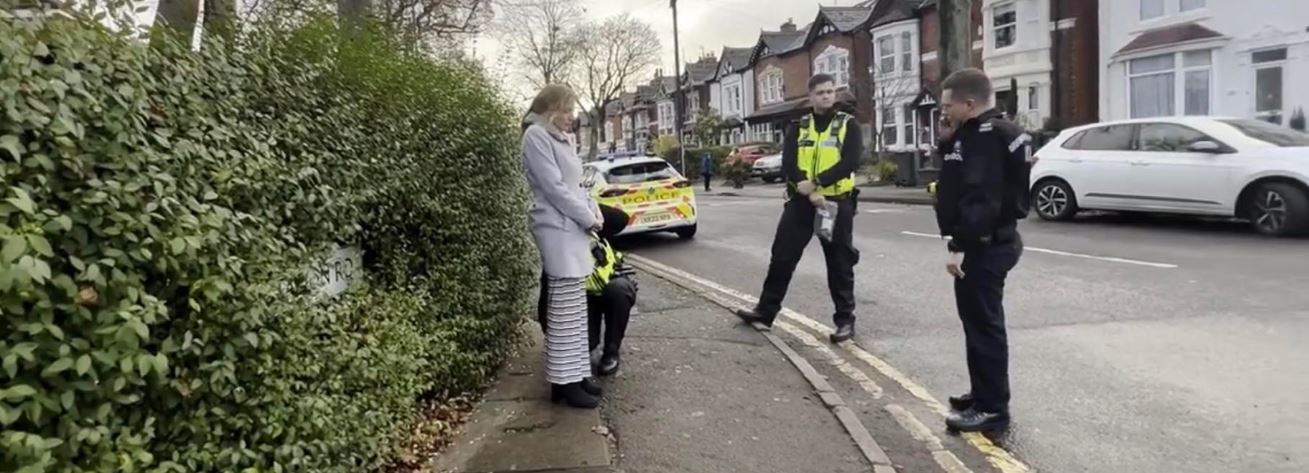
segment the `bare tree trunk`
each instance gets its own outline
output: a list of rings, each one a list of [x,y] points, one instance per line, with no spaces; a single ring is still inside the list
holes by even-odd
[[[588,135],[589,146],[588,155],[585,161],[591,161],[595,159],[598,149],[600,135],[605,128],[602,123],[603,117],[603,107],[597,106],[594,110],[590,112],[591,118],[590,122],[593,129]]]
[[[189,45],[196,26],[199,10],[199,0],[159,0],[155,25],[165,27],[156,31],[174,34],[183,39],[185,43]]]
[[[372,8],[372,4],[371,0],[337,0],[338,14],[341,19],[343,24],[352,27],[358,26],[369,13]]]
[[[942,0],[938,2],[940,27],[939,31],[940,59],[940,80],[947,78],[951,73],[971,66],[972,52],[972,35],[970,29],[972,0]]]
[[[204,0],[204,30],[206,35],[215,35],[229,40],[235,32],[236,22],[236,0]]]

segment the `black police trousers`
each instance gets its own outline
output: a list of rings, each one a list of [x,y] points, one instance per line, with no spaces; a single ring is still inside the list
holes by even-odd
[[[613,276],[600,295],[587,294],[588,318],[588,349],[593,352],[603,341],[605,354],[616,354],[620,349],[637,296],[637,287],[632,280],[624,276]],[[543,274],[542,279],[542,288],[538,302],[538,320],[544,332],[547,328],[547,309],[548,303],[546,290],[547,280]]]
[[[615,276],[607,284],[600,295],[588,295],[588,334],[589,350],[594,351],[603,339],[604,355],[618,355],[628,324],[632,309],[636,301],[637,290],[635,285],[629,277]]]
[[[772,321],[780,311],[795,270],[814,234],[817,211],[806,197],[796,196],[787,201],[777,227],[771,251],[771,260],[760,299],[756,312]],[[831,199],[839,206],[831,242],[820,240],[826,261],[828,289],[835,306],[834,321],[838,327],[855,321],[854,268],[859,259],[859,251],[853,247],[853,220],[857,210],[857,200],[851,195]]]
[[[1010,399],[1007,334],[1003,303],[1003,293],[1007,275],[1016,265],[1023,251],[1022,239],[1015,236],[1014,240],[965,253],[962,269],[965,277],[955,279],[954,288],[957,308],[964,329],[968,370],[975,409],[985,412],[1007,413]]]

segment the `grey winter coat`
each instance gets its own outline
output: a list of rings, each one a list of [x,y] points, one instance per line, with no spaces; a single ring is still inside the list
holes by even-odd
[[[542,258],[544,272],[549,276],[563,278],[584,278],[594,270],[594,264],[590,250],[589,228],[600,223],[597,205],[582,186],[582,169],[581,162],[566,137],[540,116],[528,116],[531,123],[524,132],[522,138],[523,161],[533,198],[533,204],[529,214],[532,232]]]

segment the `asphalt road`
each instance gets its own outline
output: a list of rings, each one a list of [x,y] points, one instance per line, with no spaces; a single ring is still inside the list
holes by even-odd
[[[1009,279],[1006,303],[1010,330],[1014,428],[1000,443],[1039,472],[1207,472],[1224,470],[1277,473],[1309,472],[1309,291],[1309,240],[1274,240],[1253,235],[1242,224],[1172,218],[1100,215],[1070,223],[1022,222],[1027,251]],[[929,207],[861,204],[854,237],[864,256],[857,270],[860,345],[892,364],[941,398],[967,390],[962,334],[952,300],[951,281],[942,268],[946,255]],[[686,243],[670,235],[637,236],[620,243],[632,252],[752,295],[760,289],[781,200],[702,196],[698,237]],[[830,325],[830,308],[820,247],[814,241],[798,269],[786,306]]]

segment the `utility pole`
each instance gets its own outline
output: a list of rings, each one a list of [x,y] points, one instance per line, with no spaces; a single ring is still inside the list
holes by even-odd
[[[673,21],[675,65],[674,116],[674,129],[678,146],[681,172],[684,176],[687,172],[685,152],[685,147],[682,136],[682,103],[683,97],[681,79],[680,47],[678,27],[677,0],[670,0],[670,6],[672,11]]]
[[[952,73],[965,68],[971,67],[973,34],[970,30],[972,6],[972,0],[938,0],[939,13],[940,77],[942,81]]]

